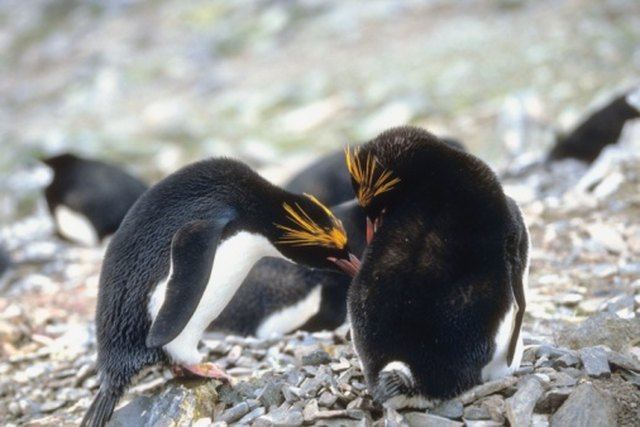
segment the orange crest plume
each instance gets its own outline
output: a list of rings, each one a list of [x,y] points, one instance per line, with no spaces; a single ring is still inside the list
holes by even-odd
[[[287,203],[283,203],[283,208],[288,214],[287,218],[297,226],[297,228],[276,224],[273,225],[285,232],[284,236],[280,239],[280,243],[289,244],[297,246],[309,246],[318,245],[334,248],[343,249],[347,243],[347,236],[340,220],[335,217],[331,211],[313,196],[305,193],[303,194],[316,204],[322,208],[325,213],[329,216],[333,225],[331,229],[327,230],[319,226],[304,210],[299,204],[295,203],[295,208]]]
[[[352,177],[359,187],[357,192],[357,196],[360,206],[365,207],[369,204],[374,197],[391,190],[400,182],[400,178],[393,178],[391,171],[382,169],[376,178],[376,166],[377,162],[374,157],[368,153],[364,168],[358,156],[359,148],[354,148],[353,154],[348,146],[345,153],[347,168]]]

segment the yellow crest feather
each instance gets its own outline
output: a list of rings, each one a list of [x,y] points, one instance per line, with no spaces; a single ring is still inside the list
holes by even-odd
[[[274,225],[285,232],[284,236],[278,241],[281,243],[299,246],[312,246],[317,245],[342,249],[347,245],[347,236],[340,220],[336,218],[330,210],[312,195],[303,194],[322,209],[330,218],[333,225],[329,230],[324,229],[315,222],[304,210],[297,202],[292,206],[287,203],[283,203],[283,208],[288,214],[287,218],[297,226],[296,228],[279,224]]]
[[[362,207],[366,207],[371,201],[376,196],[391,190],[401,181],[399,177],[392,178],[392,172],[388,170],[383,170],[376,178],[376,169],[377,161],[369,152],[364,167],[358,156],[359,148],[354,148],[353,154],[348,146],[345,153],[347,168],[354,181],[358,184],[357,198],[359,203]]]

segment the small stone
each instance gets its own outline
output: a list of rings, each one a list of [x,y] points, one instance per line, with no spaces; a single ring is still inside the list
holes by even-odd
[[[303,417],[305,422],[311,422],[315,420],[317,415],[319,412],[318,401],[315,399],[311,399],[304,408],[303,413]]]
[[[410,412],[403,414],[409,424],[409,426],[449,427],[461,427],[465,424],[455,421],[442,417],[428,413],[418,412]]]
[[[525,426],[530,424],[533,411],[537,402],[543,394],[543,386],[537,378],[532,376],[528,376],[523,378],[519,384],[517,392],[505,401],[506,416],[512,426]]]
[[[45,402],[41,405],[40,409],[43,413],[47,413],[52,412],[64,406],[65,405],[65,401],[59,400],[53,400]]]
[[[577,426],[612,426],[617,425],[616,412],[616,404],[611,396],[598,390],[592,383],[584,383],[579,385],[571,394],[565,402],[551,418],[550,427]]]
[[[444,402],[435,407],[430,413],[451,419],[461,419],[463,415],[464,411],[464,405],[458,399],[452,399]]]
[[[463,417],[465,420],[487,420],[491,419],[491,415],[488,409],[484,406],[471,405],[473,406],[467,406],[464,410]]]
[[[331,358],[329,354],[325,351],[321,349],[317,349],[308,354],[302,356],[302,365],[309,365],[314,366],[323,365],[327,364],[331,362]]]
[[[557,369],[559,368],[563,368],[577,366],[580,361],[575,355],[568,353],[559,357],[553,361],[553,367]]]
[[[280,409],[274,409],[274,410],[265,415],[260,416],[256,421],[254,425],[262,423],[266,426],[295,427],[302,425],[304,421],[302,412],[295,409],[284,410]]]
[[[532,417],[531,427],[548,427],[549,425],[549,416],[548,416],[544,414],[540,414],[534,413]]]
[[[574,377],[571,376],[564,372],[558,372],[555,377],[553,385],[556,387],[572,387],[576,385],[577,381]]]
[[[515,377],[509,376],[479,385],[459,396],[458,399],[465,405],[473,402],[478,399],[501,391],[516,384],[519,380]]]
[[[266,410],[264,407],[258,407],[245,415],[240,419],[238,420],[238,424],[249,424],[259,417],[265,414]]]
[[[346,359],[345,358],[341,358],[339,362],[330,364],[331,369],[335,372],[340,372],[345,370],[351,367],[351,363]]]
[[[217,421],[224,421],[230,423],[237,421],[245,415],[250,411],[249,405],[245,402],[242,402],[228,409],[217,417]]]
[[[635,371],[640,373],[640,361],[633,357],[623,354],[611,351],[608,351],[607,354],[608,360],[610,365],[620,368]]]
[[[580,355],[586,374],[594,378],[606,378],[610,377],[611,373],[609,365],[607,353],[604,348],[597,346],[592,347],[581,348]]]
[[[282,383],[277,383],[273,381],[269,381],[258,393],[257,398],[261,403],[261,404],[267,408],[274,406],[279,406],[284,401],[284,397],[282,393]]]
[[[570,395],[572,390],[569,388],[554,388],[554,389],[547,391],[541,399],[537,403],[535,407],[535,411],[539,413],[551,414],[557,411],[557,410],[565,401]]]
[[[333,406],[337,400],[339,398],[338,397],[331,393],[327,391],[326,391],[324,392],[323,392],[318,400],[318,405],[329,408]]]

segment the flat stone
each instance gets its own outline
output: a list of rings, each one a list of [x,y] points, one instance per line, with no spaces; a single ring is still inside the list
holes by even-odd
[[[567,327],[559,331],[556,337],[558,344],[564,346],[575,349],[580,349],[586,347],[600,345],[604,345],[610,348],[614,351],[620,351],[640,335],[640,318],[630,319],[623,319],[611,313],[600,313],[599,315],[587,319],[578,326]]]
[[[274,381],[269,381],[262,390],[259,391],[257,398],[267,409],[273,406],[279,406],[284,400],[284,396],[282,392],[283,383],[277,383]]]
[[[491,415],[488,409],[484,406],[479,406],[475,405],[469,406],[465,408],[463,416],[464,420],[487,420],[491,419]]]
[[[195,418],[197,413],[214,413],[214,407],[218,400],[216,388],[220,383],[216,381],[188,380],[183,380],[179,382],[173,381],[168,383],[158,394],[151,396],[140,396],[115,412],[110,422],[110,427],[143,427],[179,425],[190,422]]]
[[[321,395],[318,400],[318,405],[329,408],[333,406],[338,399],[338,396],[335,395],[327,391],[326,391],[321,394]]]
[[[444,402],[432,409],[429,413],[451,419],[461,419],[463,415],[464,411],[464,406],[461,401],[456,399],[452,399]]]
[[[544,390],[542,385],[536,377],[533,376],[523,377],[516,393],[505,401],[506,416],[512,426],[525,426],[530,424],[533,411],[538,400],[542,397]]]
[[[292,409],[282,410],[284,409],[275,409],[267,414],[257,418],[253,425],[263,425],[266,427],[272,426],[287,427],[294,427],[301,426],[304,421],[302,412],[300,410]]]
[[[499,422],[491,420],[469,420],[465,419],[464,422],[465,427],[500,427],[504,426],[504,423]]]
[[[463,423],[428,413],[418,412],[409,412],[403,414],[408,423],[410,427],[461,427],[464,425]]]
[[[516,384],[519,380],[515,377],[509,376],[482,384],[475,387],[459,396],[458,399],[465,405],[473,402],[481,398],[501,391]]]
[[[563,404],[572,392],[572,388],[554,388],[554,389],[547,391],[544,395],[537,403],[535,407],[535,412],[549,414],[555,413],[559,407]]]
[[[616,404],[613,398],[608,394],[600,391],[592,383],[582,383],[576,388],[565,402],[551,418],[550,423],[550,427],[579,426],[592,427],[609,426],[613,426],[617,425],[616,412]]]
[[[612,351],[608,351],[607,354],[609,364],[615,367],[629,370],[634,371],[640,373],[640,360],[631,356]]]
[[[599,346],[592,347],[581,348],[580,355],[585,371],[590,377],[597,378],[606,378],[610,377],[611,373],[609,365],[607,353],[605,349]]]
[[[559,368],[563,368],[577,366],[580,362],[579,358],[572,354],[567,353],[559,357],[553,361],[553,367],[557,369]]]
[[[247,402],[241,402],[226,410],[221,414],[217,417],[217,421],[224,421],[229,423],[237,421],[249,412],[250,408]]]
[[[249,424],[251,423],[259,417],[265,414],[266,410],[264,407],[259,407],[252,410],[252,411],[248,413],[239,420],[238,419],[238,424]]]

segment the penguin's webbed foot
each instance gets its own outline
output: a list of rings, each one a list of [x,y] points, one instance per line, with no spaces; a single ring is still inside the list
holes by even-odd
[[[181,377],[194,376],[199,377],[216,379],[231,384],[232,378],[223,370],[213,363],[207,362],[191,365],[174,365],[171,370],[175,377]]]

